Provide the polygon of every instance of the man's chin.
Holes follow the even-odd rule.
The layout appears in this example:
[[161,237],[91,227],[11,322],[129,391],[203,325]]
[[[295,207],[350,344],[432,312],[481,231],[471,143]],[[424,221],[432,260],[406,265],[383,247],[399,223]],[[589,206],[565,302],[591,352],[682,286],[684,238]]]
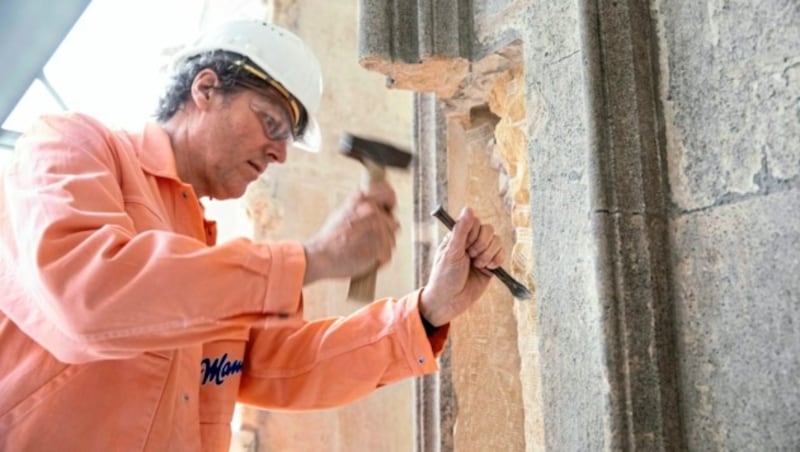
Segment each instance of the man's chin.
[[212,199],[221,201],[235,199],[242,197],[245,194],[248,184],[243,186],[231,186],[221,187],[222,189],[215,193],[210,196]]

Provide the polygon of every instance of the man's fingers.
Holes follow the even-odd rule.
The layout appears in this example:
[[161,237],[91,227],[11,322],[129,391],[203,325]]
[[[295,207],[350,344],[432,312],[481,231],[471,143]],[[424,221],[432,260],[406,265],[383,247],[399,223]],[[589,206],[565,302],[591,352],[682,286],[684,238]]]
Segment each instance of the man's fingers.
[[467,238],[466,245],[467,248],[471,247],[479,237],[481,227],[481,223],[478,221],[474,221],[473,226],[471,227]]
[[502,259],[504,256],[503,248],[499,240],[493,240],[486,249],[473,260],[473,265],[478,268],[487,268],[491,269],[496,268],[502,264]]
[[397,200],[395,191],[387,181],[382,181],[370,183],[368,187],[365,189],[364,194],[369,200],[375,203],[383,209],[390,212],[393,210],[396,205]]
[[481,224],[477,218],[474,218],[473,224],[468,235],[466,245],[466,250],[473,262],[473,266],[477,268],[496,268],[503,264],[505,257],[505,251],[501,243],[499,238],[495,233],[493,226],[489,224]]
[[374,210],[370,219],[370,228],[374,234],[372,241],[377,250],[376,256],[379,266],[390,260],[396,245],[396,238],[397,232],[400,226],[396,219],[389,213],[373,205]]
[[438,246],[438,251],[442,251],[448,247],[452,234],[453,233],[449,232],[445,234]]
[[[378,200],[363,192],[357,194],[353,200],[353,204],[345,218],[347,226],[351,231],[348,235],[351,243],[357,246],[363,256],[371,256],[373,264],[382,265],[390,260],[396,245],[396,234],[400,228],[400,224],[386,207],[381,205]],[[391,198],[393,192],[387,184],[383,184],[390,190],[381,192]]]
[[452,231],[449,235],[447,240],[442,242],[439,247],[448,249],[450,253],[466,253],[469,257],[474,268],[479,269],[493,269],[501,266],[506,256],[505,251],[499,238],[495,233],[493,226],[488,224],[481,224],[471,209],[465,207],[461,212]]
[[475,258],[484,252],[485,249],[489,247],[491,243],[495,238],[494,230],[492,226],[487,224],[479,224],[476,238],[469,246],[469,250],[468,250],[470,257]]
[[450,245],[451,249],[462,250],[466,250],[468,240],[471,230],[476,222],[474,214],[470,208],[465,207],[461,212],[452,231],[452,235],[450,241]]
[[503,265],[506,260],[507,256],[507,252],[505,248],[501,245],[499,251],[493,258],[489,264],[487,264],[487,268],[494,269],[499,267]]

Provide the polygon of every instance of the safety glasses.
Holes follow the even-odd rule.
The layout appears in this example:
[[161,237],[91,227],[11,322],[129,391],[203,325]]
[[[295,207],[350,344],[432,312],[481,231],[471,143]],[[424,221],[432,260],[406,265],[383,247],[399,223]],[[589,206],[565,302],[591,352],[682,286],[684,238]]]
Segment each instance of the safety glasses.
[[[292,139],[300,137],[304,131],[307,122],[307,118],[304,111],[299,103],[283,85],[255,66],[244,60],[240,60],[233,63],[240,67],[255,78],[262,81],[280,95],[288,104],[291,110],[291,117],[287,123]],[[257,82],[246,79],[238,79],[236,83],[260,93],[265,93],[264,86]],[[272,130],[276,133],[280,132],[282,135],[285,131],[273,120],[279,120],[278,116],[273,115],[264,120],[275,125],[265,126],[265,130]],[[283,110],[278,107],[273,110]],[[259,113],[261,109],[259,109],[255,112]],[[279,139],[275,138],[270,136],[270,139]]]
[[276,92],[272,92],[254,84],[237,80],[236,83],[255,92],[257,95],[252,98],[250,104],[250,108],[258,117],[261,122],[265,134],[270,140],[277,141],[287,141],[290,145],[296,138],[295,132],[292,126],[293,122],[289,111],[283,97]]

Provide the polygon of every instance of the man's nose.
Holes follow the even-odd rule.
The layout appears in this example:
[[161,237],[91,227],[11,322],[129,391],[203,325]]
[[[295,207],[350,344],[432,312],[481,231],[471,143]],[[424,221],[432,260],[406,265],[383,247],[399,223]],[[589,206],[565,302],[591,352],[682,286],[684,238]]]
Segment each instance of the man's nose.
[[270,160],[281,164],[285,162],[287,157],[288,140],[271,141],[266,148],[267,150],[267,154]]

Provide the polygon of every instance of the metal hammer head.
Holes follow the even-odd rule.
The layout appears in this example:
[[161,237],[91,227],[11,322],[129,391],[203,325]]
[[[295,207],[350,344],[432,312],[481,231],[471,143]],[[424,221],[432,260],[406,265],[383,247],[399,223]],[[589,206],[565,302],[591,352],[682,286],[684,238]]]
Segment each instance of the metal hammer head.
[[361,137],[346,133],[341,138],[340,148],[340,152],[349,157],[357,159],[363,163],[367,160],[382,167],[388,167],[405,168],[409,166],[413,156],[410,152],[396,147],[387,143]]

